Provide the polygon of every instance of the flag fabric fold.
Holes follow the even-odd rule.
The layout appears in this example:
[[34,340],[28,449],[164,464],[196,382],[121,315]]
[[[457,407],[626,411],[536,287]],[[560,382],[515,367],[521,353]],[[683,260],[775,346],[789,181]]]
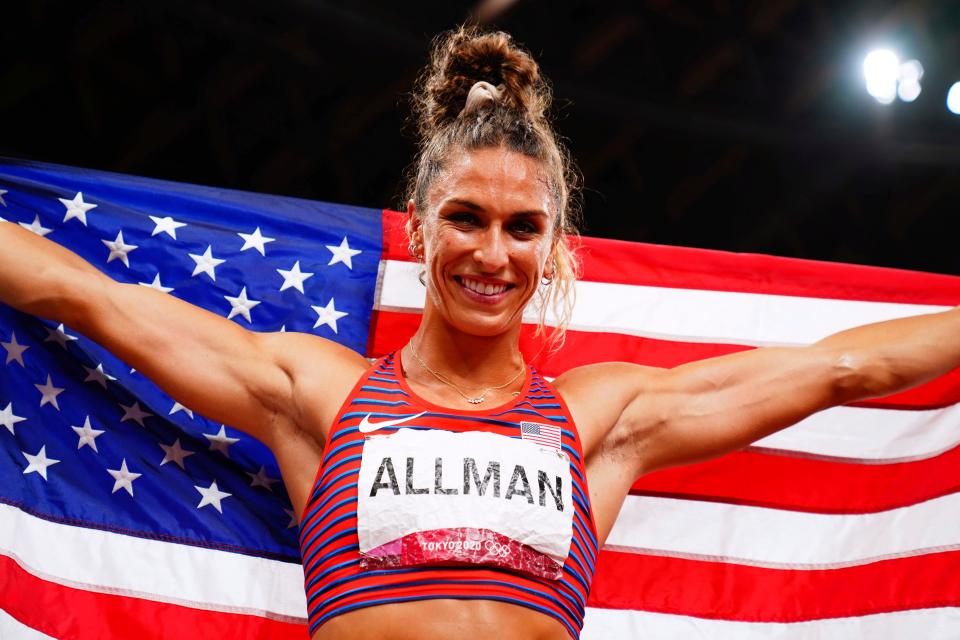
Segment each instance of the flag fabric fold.
[[[169,397],[143,376],[70,327],[0,306],[0,628],[0,636],[39,638],[213,637],[305,638],[305,609],[295,517],[272,456],[262,444],[228,425],[215,424]],[[960,635],[960,466],[960,375],[956,371],[907,392],[822,412],[743,450],[708,462],[651,474],[636,481],[599,560],[584,638],[810,638],[899,637],[951,638]],[[339,342],[371,358],[404,345],[419,321],[425,293],[407,250],[400,213],[188,185],[18,160],[0,160],[0,217],[66,246],[118,281],[156,288],[258,331],[303,331]],[[577,304],[565,348],[552,354],[534,337],[535,312],[526,316],[521,346],[548,377],[590,362],[617,360],[667,367],[716,355],[771,345],[803,345],[853,325],[945,309],[960,302],[960,278],[947,275],[584,238],[584,276],[577,286]]]

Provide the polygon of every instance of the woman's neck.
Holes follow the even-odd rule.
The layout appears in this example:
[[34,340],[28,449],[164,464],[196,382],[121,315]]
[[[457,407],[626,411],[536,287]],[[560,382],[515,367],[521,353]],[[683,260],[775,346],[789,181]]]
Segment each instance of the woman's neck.
[[438,318],[425,314],[423,321],[407,347],[412,358],[404,357],[404,364],[409,373],[411,367],[426,368],[417,378],[435,377],[439,374],[465,389],[475,389],[503,384],[522,370],[524,363],[519,347],[520,324],[504,333],[493,336],[476,336],[460,331]]

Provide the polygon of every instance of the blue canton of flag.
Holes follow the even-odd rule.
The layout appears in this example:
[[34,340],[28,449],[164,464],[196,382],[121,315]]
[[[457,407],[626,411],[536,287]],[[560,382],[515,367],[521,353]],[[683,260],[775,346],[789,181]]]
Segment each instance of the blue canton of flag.
[[[227,425],[214,424],[175,402],[132,368],[67,326],[29,316],[0,305],[0,358],[0,505],[49,521],[299,563],[294,514],[273,457],[262,444]],[[0,216],[67,247],[116,280],[148,286],[193,303],[257,331],[302,331],[329,338],[365,354],[382,241],[381,211],[173,183],[22,161],[0,159]]]
[[524,421],[520,423],[521,431],[521,438],[525,440],[529,440],[545,446],[560,450],[561,446],[561,429],[556,426],[532,422]]

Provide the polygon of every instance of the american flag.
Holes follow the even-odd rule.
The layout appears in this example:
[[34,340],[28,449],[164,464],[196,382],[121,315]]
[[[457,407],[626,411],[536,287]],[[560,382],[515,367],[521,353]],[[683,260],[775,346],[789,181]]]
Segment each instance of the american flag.
[[[247,435],[194,414],[72,328],[0,307],[0,582],[0,638],[232,637],[276,639],[306,637],[303,588],[292,510],[270,452]],[[954,372],[909,392],[825,411],[746,449],[713,461],[651,474],[635,483],[600,558],[586,618],[585,638],[954,638],[960,636],[960,412],[960,374]],[[0,216],[64,244],[118,280],[160,288],[258,331],[311,331],[375,358],[404,344],[419,321],[425,294],[406,250],[402,214],[192,186],[8,159],[0,162]],[[960,301],[960,278],[895,270],[586,239],[578,302],[566,347],[556,355],[539,349],[529,315],[522,340],[523,351],[547,377],[591,361],[624,360],[661,367],[769,344],[806,344],[847,326],[943,309]]]
[[521,429],[521,438],[525,440],[529,440],[538,444],[558,450],[561,448],[561,432],[559,427],[543,424],[533,422],[521,421],[520,425]]

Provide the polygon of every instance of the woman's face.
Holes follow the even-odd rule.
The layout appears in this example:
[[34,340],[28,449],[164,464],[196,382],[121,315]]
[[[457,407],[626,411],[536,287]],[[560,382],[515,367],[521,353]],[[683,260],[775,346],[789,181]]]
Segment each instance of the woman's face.
[[498,147],[457,154],[450,158],[444,172],[433,182],[428,195],[428,209],[421,222],[415,215],[412,201],[408,206],[413,222],[412,239],[423,246],[427,275],[427,303],[457,329],[469,334],[487,336],[497,335],[519,325],[526,304],[537,290],[552,248],[554,219],[553,201],[539,161]]

